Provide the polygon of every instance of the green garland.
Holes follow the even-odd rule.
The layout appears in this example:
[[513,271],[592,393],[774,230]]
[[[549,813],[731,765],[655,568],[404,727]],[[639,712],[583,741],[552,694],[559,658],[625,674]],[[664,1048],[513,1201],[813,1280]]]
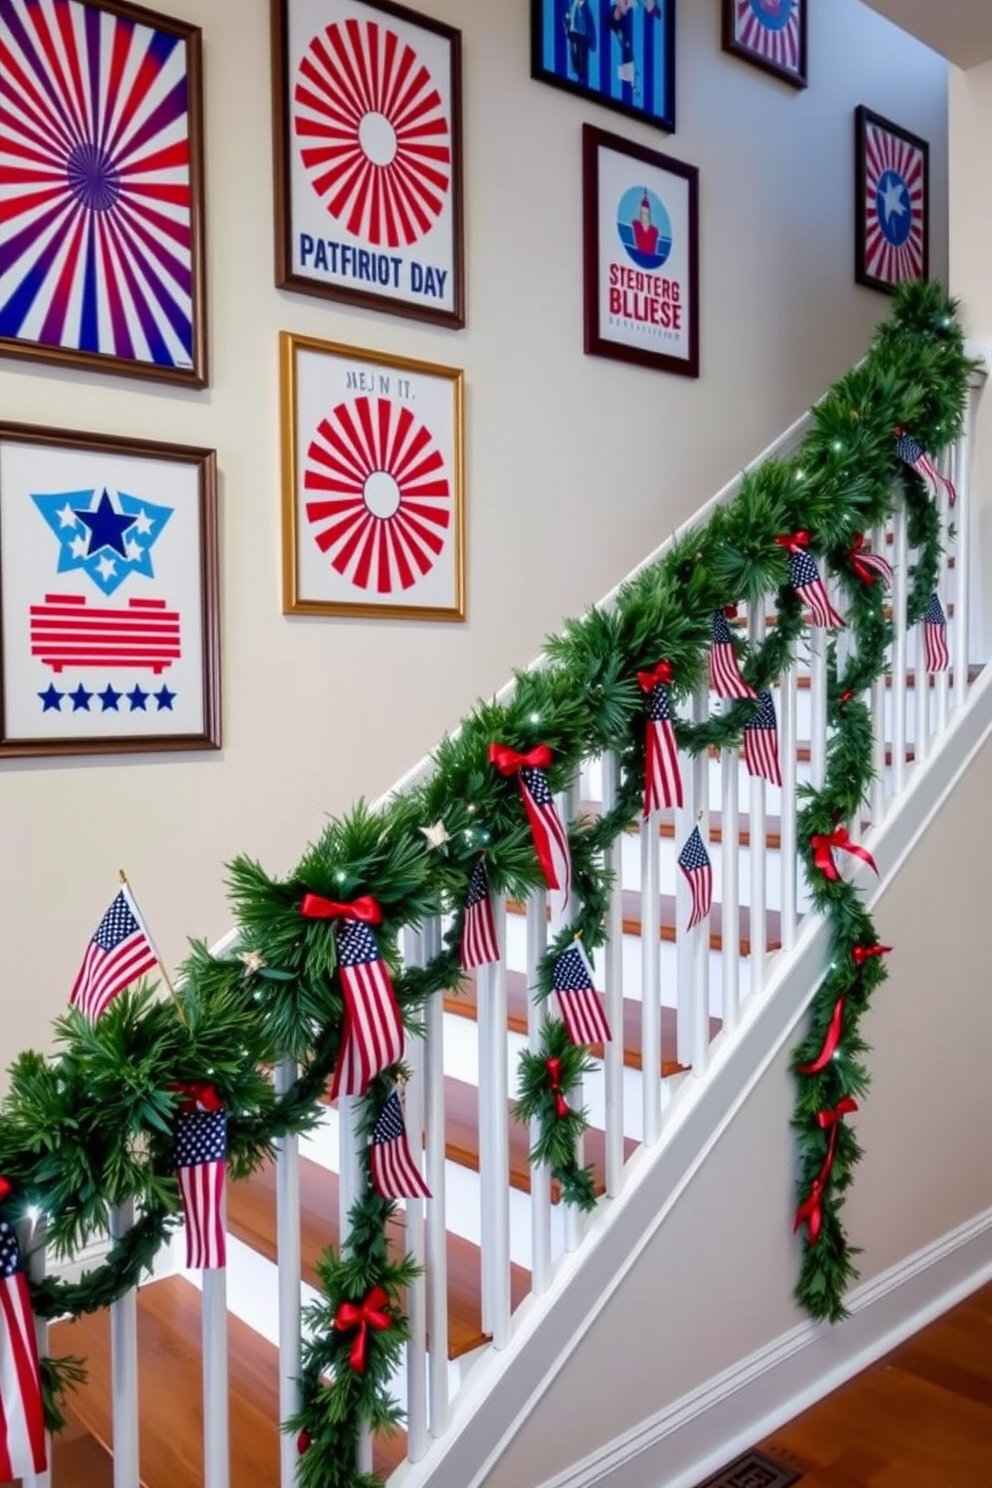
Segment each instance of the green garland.
[[[815,409],[799,452],[747,474],[738,495],[622,588],[611,611],[592,610],[548,642],[543,665],[518,674],[507,702],[482,702],[436,752],[432,777],[373,812],[364,803],[326,827],[288,880],[275,880],[245,857],[230,868],[230,889],[239,929],[240,954],[218,958],[194,944],[175,1000],[157,1001],[145,989],[118,997],[94,1027],[73,1011],[57,1021],[55,1057],[26,1053],[15,1062],[0,1122],[0,1171],[14,1188],[3,1212],[18,1221],[35,1205],[45,1216],[45,1240],[63,1257],[108,1229],[111,1208],[133,1199],[140,1218],[101,1264],[72,1285],[48,1279],[31,1285],[39,1317],[74,1316],[105,1306],[136,1284],[175,1225],[179,1204],[171,1154],[177,1083],[210,1078],[228,1109],[231,1176],[246,1176],[272,1152],[275,1138],[312,1127],[340,1046],[343,1012],[333,924],[300,916],[305,891],[343,900],[371,893],[383,909],[379,938],[406,1027],[412,1031],[428,998],[458,990],[461,920],[470,874],[483,849],[493,890],[519,899],[543,884],[518,791],[487,763],[494,740],[523,751],[542,741],[553,750],[552,789],[565,789],[583,758],[613,750],[620,761],[619,800],[610,812],[569,823],[577,919],[555,937],[537,968],[537,994],[549,996],[554,960],[577,932],[590,952],[605,943],[610,883],[603,858],[620,833],[639,821],[643,788],[644,706],[636,672],[667,659],[676,706],[706,681],[711,615],[726,604],[775,600],[775,621],[758,647],[738,642],[743,673],[757,690],[772,685],[793,658],[803,633],[802,607],[789,583],[788,555],[775,538],[805,530],[821,568],[838,579],[853,646],[842,666],[832,646],[828,658],[828,749],[823,787],[805,792],[797,831],[815,908],[831,921],[832,965],[812,1000],[808,1035],[795,1053],[799,1205],[817,1197],[818,1239],[804,1242],[796,1296],[813,1317],[839,1319],[855,1266],[839,1215],[860,1149],[843,1116],[869,1085],[859,1018],[886,971],[859,891],[815,868],[811,840],[857,815],[872,781],[872,721],[862,696],[883,671],[891,630],[883,587],[862,583],[851,564],[852,541],[892,515],[896,481],[904,488],[917,563],[910,576],[909,622],[920,620],[940,570],[941,524],[922,482],[894,456],[894,429],[904,425],[931,454],[947,446],[961,430],[970,371],[954,309],[937,284],[904,287],[864,362],[840,380]],[[373,1479],[357,1474],[354,1449],[362,1429],[390,1429],[401,1417],[387,1384],[408,1330],[401,1303],[416,1268],[387,1250],[386,1225],[394,1209],[371,1189],[366,1176],[341,1253],[326,1252],[319,1266],[324,1296],[307,1319],[300,1412],[286,1427],[298,1433],[304,1488],[368,1488]],[[522,1057],[517,1115],[539,1126],[532,1159],[547,1164],[570,1204],[593,1205],[591,1174],[575,1158],[586,1115],[575,1104],[587,1054],[569,1044],[560,1020],[545,1019],[539,1051]],[[677,743],[690,756],[712,748],[736,749],[756,704],[741,700],[701,723],[676,720]],[[454,913],[442,952],[423,967],[400,965],[400,931],[438,913]],[[48,1360],[43,1369],[52,1421],[59,1390],[78,1376],[78,1361]],[[374,1081],[360,1108],[366,1134],[392,1089],[392,1070]],[[816,1061],[843,998],[838,1054],[814,1075],[799,1072]],[[287,1057],[300,1069],[292,1086],[278,1097],[264,1071]],[[356,1367],[354,1309],[372,1309],[360,1367]],[[424,829],[442,821],[448,837],[432,848]]]

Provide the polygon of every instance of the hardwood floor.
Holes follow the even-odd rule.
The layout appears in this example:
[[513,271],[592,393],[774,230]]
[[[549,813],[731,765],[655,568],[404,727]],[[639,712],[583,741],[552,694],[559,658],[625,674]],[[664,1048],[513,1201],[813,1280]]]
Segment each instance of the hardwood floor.
[[992,1488],[992,1287],[991,1283],[759,1445],[770,1456],[802,1473],[801,1488]]

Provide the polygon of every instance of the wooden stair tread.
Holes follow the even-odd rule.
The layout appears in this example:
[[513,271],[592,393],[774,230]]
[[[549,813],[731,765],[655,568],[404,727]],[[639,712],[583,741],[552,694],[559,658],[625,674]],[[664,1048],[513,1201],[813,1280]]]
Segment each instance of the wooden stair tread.
[[[201,1488],[203,1480],[202,1441],[201,1295],[197,1288],[181,1277],[172,1277],[140,1287],[137,1300],[139,1365],[140,1455],[143,1482],[150,1488]],[[228,1344],[231,1488],[279,1488],[278,1357],[276,1348],[229,1313]],[[72,1396],[73,1413],[95,1439],[109,1449],[112,1439],[111,1402],[111,1358],[109,1312],[104,1310],[80,1319],[53,1324],[50,1333],[52,1355],[68,1354],[86,1357],[88,1380]],[[393,1470],[405,1456],[405,1432],[391,1438],[375,1437],[375,1467],[384,1474]]]
[[[766,849],[778,851],[781,847],[781,825],[779,816],[769,814],[766,819]],[[666,808],[658,813],[659,836],[664,839],[674,839],[676,831],[675,812],[670,808]],[[713,843],[722,844],[724,836],[721,810],[710,810],[709,815],[708,840]],[[739,817],[738,833],[740,846],[751,846],[750,818],[748,813],[741,813]],[[602,802],[584,798],[580,805],[580,815],[597,819],[602,814]],[[639,835],[641,828],[641,817],[626,828],[628,834]]]
[[[635,890],[622,890],[622,926],[624,934],[639,937],[641,933],[641,894]],[[674,895],[660,894],[660,940],[670,943],[676,940],[676,899]],[[708,919],[710,949],[718,952],[723,950],[723,907],[715,899]],[[769,908],[766,912],[767,949],[770,953],[781,948],[781,917],[779,911]],[[747,956],[751,955],[750,932],[750,907],[742,905],[739,911],[739,939],[740,955]],[[512,900],[507,903],[508,912],[519,915],[526,913],[526,905]]]
[[[623,1032],[624,1064],[639,1071],[642,1067],[641,1046],[641,1001],[625,997],[623,1001]],[[514,1033],[526,1034],[528,1005],[527,980],[524,973],[507,971],[508,1028]],[[664,1078],[683,1072],[684,1068],[674,1057],[673,1051],[677,1048],[677,1010],[663,1006],[661,1010],[662,1032],[662,1052],[659,1072]],[[459,994],[447,994],[444,1001],[444,1011],[453,1015],[477,1020],[477,987],[474,979],[466,979]],[[710,1018],[711,1038],[720,1030],[721,1020]],[[593,1057],[599,1059],[604,1057],[604,1048],[600,1045],[589,1050]]]
[[[481,1325],[481,1264],[479,1247],[447,1231],[449,1357],[458,1358],[488,1341]],[[301,1247],[303,1280],[319,1288],[316,1263],[325,1247],[339,1245],[339,1175],[304,1157],[300,1161]],[[277,1259],[275,1163],[269,1161],[247,1179],[227,1186],[228,1224],[231,1233],[274,1263]],[[515,1308],[530,1289],[530,1272],[515,1264],[511,1268],[511,1305]],[[405,1215],[402,1206],[389,1226],[391,1249],[401,1255],[405,1250]]]
[[52,1481],[60,1488],[113,1488],[113,1457],[103,1444],[92,1435],[70,1406],[66,1411],[66,1427],[52,1438],[51,1463]]

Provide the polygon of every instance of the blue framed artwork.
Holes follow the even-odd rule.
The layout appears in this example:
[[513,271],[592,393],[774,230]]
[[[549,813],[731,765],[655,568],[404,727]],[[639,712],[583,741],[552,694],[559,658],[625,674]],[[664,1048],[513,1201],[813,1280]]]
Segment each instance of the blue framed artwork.
[[675,0],[532,0],[532,77],[591,99],[671,133],[675,130]]

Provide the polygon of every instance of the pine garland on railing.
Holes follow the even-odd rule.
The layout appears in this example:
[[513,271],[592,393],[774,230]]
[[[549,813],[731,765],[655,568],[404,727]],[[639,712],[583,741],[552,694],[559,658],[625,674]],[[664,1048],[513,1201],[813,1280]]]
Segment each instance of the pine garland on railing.
[[[706,682],[712,615],[738,602],[761,606],[774,594],[776,617],[760,646],[733,641],[744,677],[756,693],[775,684],[804,632],[803,604],[792,585],[790,550],[807,551],[838,584],[853,645],[842,665],[833,646],[828,654],[828,748],[823,787],[806,791],[797,831],[815,908],[831,921],[832,963],[812,1002],[808,1035],[795,1053],[799,1221],[806,1229],[797,1298],[815,1318],[839,1319],[855,1269],[839,1214],[860,1150],[846,1118],[869,1087],[859,1018],[885,974],[882,948],[859,891],[833,872],[842,824],[857,817],[872,778],[872,718],[862,696],[883,670],[891,632],[884,583],[866,581],[861,535],[892,515],[894,478],[903,485],[917,562],[910,576],[909,623],[918,623],[935,588],[941,553],[940,517],[920,477],[896,458],[895,430],[907,429],[926,452],[943,450],[961,431],[969,370],[953,305],[934,284],[904,287],[863,364],[843,377],[813,411],[812,426],[793,458],[770,461],[746,475],[738,495],[622,588],[612,609],[590,611],[548,642],[542,665],[518,674],[507,702],[482,702],[436,752],[431,777],[374,812],[363,804],[327,827],[288,880],[274,880],[244,857],[230,867],[230,888],[239,928],[239,953],[217,958],[194,944],[175,1001],[156,1001],[146,992],[120,995],[93,1027],[75,1011],[58,1020],[56,1056],[20,1055],[0,1117],[0,1172],[12,1186],[2,1215],[20,1223],[32,1208],[45,1215],[45,1240],[61,1257],[108,1229],[112,1207],[134,1199],[139,1221],[101,1264],[72,1285],[48,1279],[31,1285],[39,1316],[78,1315],[105,1306],[135,1285],[178,1220],[172,1145],[179,1084],[210,1078],[228,1112],[228,1171],[242,1177],[270,1155],[276,1138],[314,1125],[324,1088],[341,1055],[345,1006],[337,964],[337,922],[300,913],[306,894],[347,903],[373,895],[381,919],[375,931],[405,1027],[413,1031],[427,999],[459,989],[459,948],[467,889],[482,850],[492,891],[519,899],[545,883],[517,786],[488,763],[494,741],[523,752],[548,745],[551,789],[565,790],[583,759],[612,750],[620,763],[618,801],[610,811],[569,823],[573,916],[539,963],[538,993],[549,996],[555,962],[577,934],[590,953],[605,943],[610,883],[603,855],[643,810],[645,698],[636,674],[666,660],[674,709]],[[387,1384],[406,1334],[402,1297],[416,1270],[386,1245],[393,1205],[365,1183],[340,1255],[328,1251],[319,1267],[325,1297],[308,1317],[300,1414],[286,1426],[298,1434],[304,1488],[364,1488],[373,1481],[356,1470],[354,1449],[364,1428],[387,1429],[401,1417]],[[592,1177],[575,1156],[585,1118],[576,1101],[587,1052],[571,1043],[559,1018],[546,1017],[539,1051],[522,1056],[518,1115],[540,1127],[533,1158],[548,1164],[568,1203],[593,1204]],[[736,749],[759,703],[742,697],[701,723],[674,719],[679,750]],[[441,953],[424,966],[399,964],[399,932],[439,912],[454,916]],[[366,1135],[390,1096],[393,1070],[373,1079],[360,1109]],[[277,1096],[265,1071],[288,1057],[301,1071],[289,1090]],[[47,1385],[72,1382],[77,1363],[47,1361]]]

